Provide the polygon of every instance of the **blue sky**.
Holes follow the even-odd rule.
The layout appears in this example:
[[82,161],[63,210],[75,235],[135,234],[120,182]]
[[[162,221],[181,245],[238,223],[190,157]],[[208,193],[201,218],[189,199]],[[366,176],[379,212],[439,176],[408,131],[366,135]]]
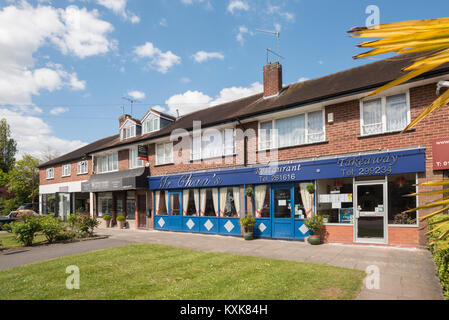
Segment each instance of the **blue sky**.
[[256,32],[256,28],[280,31],[284,84],[318,77],[370,62],[366,60],[354,61],[352,56],[362,51],[355,46],[360,41],[349,37],[346,31],[355,26],[363,26],[368,15],[365,11],[368,5],[376,5],[380,11],[380,23],[442,17],[449,8],[448,1],[371,1],[243,0],[109,0],[27,1],[1,0],[0,5],[0,116],[7,118],[11,126],[13,137],[18,141],[20,154],[29,153],[39,157],[47,150],[54,150],[62,154],[103,137],[118,133],[118,119],[123,105],[126,113],[131,113],[130,104],[121,98],[129,95],[142,101],[134,105],[133,116],[141,118],[149,107],[174,114],[178,108],[181,115],[205,107],[260,92],[262,85],[262,69],[266,61],[265,48],[277,49],[274,36]]

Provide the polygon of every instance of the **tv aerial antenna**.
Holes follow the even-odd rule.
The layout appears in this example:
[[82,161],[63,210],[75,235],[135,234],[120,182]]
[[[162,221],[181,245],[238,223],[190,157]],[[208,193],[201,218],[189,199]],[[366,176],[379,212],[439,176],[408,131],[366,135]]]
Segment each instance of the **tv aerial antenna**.
[[259,29],[256,29],[256,32],[259,32],[274,35],[277,40],[277,47],[278,51],[276,52],[268,48],[266,49],[267,63],[268,65],[269,61],[269,53],[273,54],[279,58],[282,59],[284,59],[285,58],[281,56],[280,51],[280,33],[276,31],[272,31]]
[[131,117],[133,114],[133,104],[137,102],[142,102],[136,99],[134,99],[127,97],[122,97],[122,99],[127,101],[130,102],[131,110]]

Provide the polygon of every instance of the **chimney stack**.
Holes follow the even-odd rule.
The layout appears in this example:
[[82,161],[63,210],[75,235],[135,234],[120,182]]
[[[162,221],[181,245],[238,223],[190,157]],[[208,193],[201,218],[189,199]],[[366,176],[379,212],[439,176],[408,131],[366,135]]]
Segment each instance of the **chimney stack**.
[[119,129],[129,117],[130,119],[131,117],[131,116],[127,114],[124,114],[120,116],[119,119]]
[[282,65],[278,62],[273,63],[268,63],[263,69],[264,94],[263,95],[264,98],[270,97],[278,95],[282,88]]

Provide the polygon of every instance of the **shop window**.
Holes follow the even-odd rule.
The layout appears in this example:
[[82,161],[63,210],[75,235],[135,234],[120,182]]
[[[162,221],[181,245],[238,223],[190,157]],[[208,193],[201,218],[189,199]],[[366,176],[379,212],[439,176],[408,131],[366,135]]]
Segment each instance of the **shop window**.
[[42,214],[47,215],[54,215],[56,211],[56,202],[57,204],[56,198],[56,194],[43,194],[42,197]]
[[116,202],[116,207],[117,215],[120,216],[124,216],[123,204],[123,200],[121,199],[117,199]]
[[270,216],[270,189],[269,185],[256,185],[254,188],[255,210],[256,219],[257,218],[269,218]]
[[416,212],[408,213],[402,213],[405,211],[416,207],[416,197],[403,197],[408,194],[416,193],[416,187],[413,185],[416,184],[416,174],[405,174],[401,175],[394,175],[388,176],[388,223],[391,224],[403,225],[416,224]]
[[133,191],[129,191],[127,192],[126,205],[126,215],[127,219],[135,219],[135,192]]
[[220,217],[238,217],[240,214],[240,187],[226,187],[224,188],[220,188]]
[[112,210],[113,204],[112,193],[99,193],[98,198],[98,213],[99,217],[103,217],[102,216],[107,214],[112,216]]
[[197,216],[198,214],[199,200],[199,194],[198,189],[189,189],[187,190],[183,190],[183,215],[186,216]]
[[156,191],[155,200],[156,215],[168,215],[168,192],[164,190],[160,191]]
[[322,216],[329,223],[334,223],[349,224],[353,223],[353,178],[344,178],[342,179],[337,179],[317,180],[317,213]]
[[201,204],[200,202],[201,215],[204,216],[218,216],[218,189],[216,188],[208,188],[206,189],[201,189],[200,192],[200,196]]

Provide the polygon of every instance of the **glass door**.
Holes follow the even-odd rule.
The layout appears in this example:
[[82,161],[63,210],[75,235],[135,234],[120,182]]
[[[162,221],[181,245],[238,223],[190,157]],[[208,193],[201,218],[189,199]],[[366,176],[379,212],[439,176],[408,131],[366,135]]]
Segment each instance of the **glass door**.
[[181,230],[182,222],[182,192],[178,191],[173,191],[175,192],[169,192],[169,224],[169,228],[172,230]]
[[379,242],[384,243],[386,239],[386,218],[387,214],[386,195],[386,182],[374,182],[370,183],[356,184],[356,207],[355,236],[357,242]]
[[274,238],[293,238],[294,219],[293,210],[293,185],[281,185],[279,186],[272,186],[272,236]]

